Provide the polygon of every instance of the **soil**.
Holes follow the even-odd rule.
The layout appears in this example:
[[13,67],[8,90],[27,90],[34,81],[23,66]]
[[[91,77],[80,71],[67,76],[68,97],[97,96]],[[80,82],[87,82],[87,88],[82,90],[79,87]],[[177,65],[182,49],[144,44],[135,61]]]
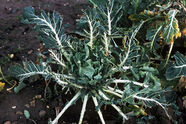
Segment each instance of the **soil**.
[[[0,0],[0,64],[5,74],[9,74],[7,68],[11,65],[15,63],[20,63],[24,60],[30,60],[35,61],[37,57],[38,49],[40,46],[40,42],[36,39],[36,34],[31,26],[22,24],[21,21],[21,16],[24,8],[28,6],[32,6],[38,11],[42,9],[49,12],[55,10],[61,14],[64,20],[64,24],[69,24],[69,27],[67,29],[67,33],[73,33],[75,26],[76,19],[80,17],[82,13],[82,9],[85,9],[87,6],[87,0]],[[12,124],[47,124],[49,118],[54,119],[57,109],[61,109],[64,105],[72,96],[68,95],[59,96],[55,97],[53,96],[47,100],[44,97],[45,82],[41,80],[41,81],[33,83],[28,87],[16,94],[13,91],[9,92],[5,89],[12,87],[7,84],[2,92],[0,92],[0,124],[8,123],[9,120]],[[68,110],[60,120],[60,124],[74,124],[78,122],[79,116],[81,109],[81,102],[80,100]],[[99,118],[91,101],[89,101],[86,114],[84,118],[84,124],[96,124],[100,123]],[[107,106],[107,110],[103,110],[105,120],[107,124],[121,123],[121,119],[119,118],[117,113],[111,108]],[[166,118],[164,113],[159,107],[155,107],[148,112],[160,119],[151,122],[152,124],[159,123],[169,124],[174,123]],[[182,97],[186,94],[180,94],[177,102],[179,107],[182,112],[186,110],[183,105]],[[186,123],[186,113],[182,113],[181,117],[175,118],[178,122],[180,124]],[[24,115],[24,110],[29,111],[30,115],[30,119],[26,119]],[[135,123],[136,118],[132,118],[126,123],[131,124]]]
[[[36,10],[37,11],[41,9],[42,9],[48,12],[53,12],[51,11],[55,10],[61,14],[63,18],[63,23],[69,25],[68,29],[67,27],[67,32],[72,32],[75,28],[76,19],[79,17],[82,12],[82,9],[86,7],[86,0],[0,0],[0,35],[1,33],[0,40],[0,65],[3,66],[8,66],[10,65],[6,63],[16,62],[20,62],[25,59],[29,60],[33,60],[36,58],[37,50],[39,47],[39,42],[36,37],[38,37],[37,36],[32,27],[28,25],[25,25],[21,23],[21,16],[24,8],[29,6],[33,6]],[[12,53],[14,56],[12,59],[9,57]],[[6,69],[3,70],[6,72]]]

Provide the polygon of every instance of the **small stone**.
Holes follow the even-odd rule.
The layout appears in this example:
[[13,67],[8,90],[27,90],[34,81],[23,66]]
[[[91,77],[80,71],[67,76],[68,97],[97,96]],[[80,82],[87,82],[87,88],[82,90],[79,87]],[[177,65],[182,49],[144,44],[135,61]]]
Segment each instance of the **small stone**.
[[70,4],[68,2],[64,4],[64,6],[68,6]]
[[65,120],[64,122],[63,120],[62,124],[66,124]]
[[14,54],[8,54],[8,55],[12,60],[14,58]]
[[30,102],[30,106],[33,107],[35,107],[35,100],[34,100]]
[[30,50],[27,52],[29,55],[33,53],[33,50]]
[[184,100],[183,102],[183,106],[186,110],[186,100]]
[[84,119],[83,124],[88,124],[88,122],[89,121],[85,120]]
[[23,112],[19,111],[18,112],[17,110],[16,115],[23,115]]
[[16,106],[12,106],[12,109],[16,109]]
[[30,108],[30,105],[28,104],[23,105],[28,108]]
[[43,97],[41,95],[37,95],[33,98],[37,99],[41,99]]
[[39,117],[42,118],[46,115],[46,111],[45,110],[41,110],[39,113]]
[[5,122],[3,123],[5,124],[11,124],[11,121],[7,121]]
[[9,11],[13,10],[11,9],[13,8],[8,8]]

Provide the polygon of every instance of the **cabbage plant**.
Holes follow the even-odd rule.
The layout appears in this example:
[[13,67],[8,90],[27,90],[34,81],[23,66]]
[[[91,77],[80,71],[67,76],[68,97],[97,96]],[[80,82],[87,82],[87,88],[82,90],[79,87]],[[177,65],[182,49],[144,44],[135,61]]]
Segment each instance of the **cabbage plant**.
[[[33,24],[38,34],[39,39],[48,50],[49,55],[49,59],[42,61],[38,64],[29,61],[23,62],[23,66],[17,65],[13,67],[12,72],[19,80],[19,85],[23,84],[25,79],[35,75],[41,75],[46,80],[51,80],[61,86],[61,90],[69,89],[74,91],[75,93],[71,100],[68,102],[54,120],[50,120],[49,124],[56,124],[60,118],[70,106],[80,99],[82,100],[82,107],[78,124],[82,123],[88,101],[92,100],[95,106],[95,110],[98,114],[102,124],[105,124],[104,116],[101,107],[104,105],[110,105],[117,111],[124,121],[129,119],[131,113],[134,115],[138,113],[137,108],[142,108],[143,112],[142,114],[145,113],[143,108],[150,107],[157,105],[161,106],[165,111],[168,117],[169,116],[165,108],[165,101],[163,96],[161,95],[166,91],[161,88],[160,82],[157,76],[159,71],[151,66],[151,63],[142,61],[144,56],[143,51],[136,37],[137,34],[145,22],[142,21],[125,33],[115,27],[120,17],[120,9],[114,10],[116,4],[110,0],[105,7],[86,11],[84,12],[84,16],[79,20],[81,25],[88,25],[88,28],[82,29],[80,38],[66,34],[62,18],[55,10],[52,14],[42,11],[40,15],[36,15],[33,7],[28,7],[24,9],[23,16],[23,22],[29,24]],[[115,36],[122,38],[122,45],[117,45],[118,40]],[[52,68],[52,65],[58,65],[57,70]],[[133,105],[133,109],[126,109]],[[122,6],[117,4],[119,8]]]

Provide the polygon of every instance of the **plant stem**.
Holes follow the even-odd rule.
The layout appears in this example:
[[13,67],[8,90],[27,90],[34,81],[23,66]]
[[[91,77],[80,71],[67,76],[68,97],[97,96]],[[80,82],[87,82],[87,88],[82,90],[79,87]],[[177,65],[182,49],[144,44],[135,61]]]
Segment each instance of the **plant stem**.
[[[118,112],[123,118],[124,119],[128,120],[128,118],[121,110],[121,109],[114,104],[111,104],[112,107],[115,108],[116,112],[117,110]],[[109,100],[111,99],[107,97],[103,92],[99,90],[100,91],[98,91],[100,96],[102,96],[105,100]]]
[[69,101],[68,105],[67,103],[63,109],[52,122],[52,124],[56,124],[57,123],[59,119],[64,113],[74,102],[78,100],[80,95],[81,95],[81,91],[80,91]]
[[12,86],[14,85],[10,83],[5,77],[2,71],[1,66],[0,67],[0,75],[1,75],[3,80],[7,82],[7,83]]
[[132,83],[138,86],[144,87],[147,88],[149,86],[142,83],[134,81],[126,80],[116,79],[112,81],[114,82],[112,83]]
[[[83,87],[77,84],[69,82],[65,82],[60,79],[60,78],[55,75],[54,74],[53,79],[55,79],[58,84],[61,85],[68,85],[68,84],[77,88],[82,89]],[[54,78],[54,76],[55,76],[55,77]]]
[[90,32],[90,39],[89,43],[91,50],[93,46],[93,28],[92,23],[89,17],[87,16],[89,26]]
[[152,40],[150,49],[152,52],[152,48],[156,37],[159,31],[161,30],[162,26],[160,26],[156,32]]
[[167,111],[166,112],[166,108],[159,102],[154,99],[141,97],[136,95],[133,96],[133,97],[139,100],[148,101],[154,102],[163,108],[166,114],[169,118],[170,120],[170,117]]
[[120,63],[119,67],[122,67],[125,63],[128,58],[129,54],[131,51],[130,52],[131,46],[131,41],[132,43],[131,39],[129,39],[129,43],[127,52],[125,57],[121,63]]
[[[101,111],[99,107],[97,112],[99,116],[102,123],[103,124],[105,124],[105,122]],[[95,105],[96,108],[98,105],[98,103],[97,98],[92,96],[93,101]]]
[[104,37],[103,35],[105,46],[105,52],[107,56],[109,53],[109,40],[107,36],[106,37],[106,33],[104,33]]
[[83,119],[86,109],[86,107],[88,99],[88,95],[89,94],[85,95],[82,108],[80,118],[78,124],[82,124]]
[[111,29],[112,31],[111,24],[111,19],[110,14],[111,16],[111,9],[110,11],[108,7],[107,9],[107,14],[108,26],[108,36],[111,36]]
[[171,53],[173,48],[174,42],[171,42],[169,52],[167,56],[166,61],[164,67],[165,68],[168,63]]
[[51,50],[47,50],[52,54],[50,55],[54,58],[53,59],[57,61],[61,66],[65,67],[67,66],[63,63],[62,62],[59,58],[56,53],[55,53]]
[[[115,89],[111,87],[108,86],[108,90],[109,89],[113,91],[116,91],[118,93],[123,94],[123,91],[119,90],[120,89]],[[122,99],[122,96],[121,97]]]
[[106,89],[104,89],[102,90],[108,93],[112,94],[121,98],[122,98],[122,95],[121,95],[117,93],[112,90]]

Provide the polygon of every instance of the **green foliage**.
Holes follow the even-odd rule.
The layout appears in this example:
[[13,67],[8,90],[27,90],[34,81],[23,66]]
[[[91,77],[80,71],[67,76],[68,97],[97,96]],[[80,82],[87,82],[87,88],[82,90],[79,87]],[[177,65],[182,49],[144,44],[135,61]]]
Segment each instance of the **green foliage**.
[[45,75],[45,66],[43,65],[36,65],[32,62],[25,62],[23,63],[24,67],[23,69],[22,67],[18,65],[14,66],[11,68],[12,72],[11,73],[17,77],[17,79],[18,77],[21,83],[25,78],[26,78],[30,77],[34,75],[41,74],[41,75]]
[[170,65],[167,67],[166,73],[165,75],[167,80],[173,80],[173,79],[181,77],[182,75],[185,76],[186,76],[186,57],[183,57],[185,56],[180,53],[178,52],[173,56],[175,60],[175,63],[168,64]]
[[21,82],[18,84],[19,85],[14,88],[14,92],[17,93],[21,90],[26,87],[26,84],[22,82]]
[[[181,11],[177,10],[177,8],[172,5],[176,4],[174,5],[179,4],[173,1],[166,1],[162,2],[162,1],[155,0],[150,3],[148,3],[146,7],[144,7],[142,11],[138,11],[138,13],[134,12],[130,13],[129,17],[128,18],[135,24],[142,20],[145,21],[146,25],[144,28],[144,32],[148,32],[146,34],[146,40],[148,40],[151,42],[149,46],[151,51],[156,52],[160,48],[160,44],[161,46],[168,45],[170,46],[168,54],[164,65],[165,68],[167,64],[170,57],[171,52],[173,48],[174,40],[181,36],[181,33],[179,27],[178,21],[176,17],[177,14],[180,15]],[[159,39],[163,39],[163,42],[159,43],[157,42],[161,40]]]
[[[56,124],[59,119],[69,107],[81,98],[83,103],[79,121],[79,124],[81,124],[85,113],[88,100],[92,99],[98,114],[102,123],[105,124],[105,121],[100,108],[101,108],[103,104],[110,105],[120,114],[124,121],[128,119],[129,115],[124,113],[131,112],[144,115],[145,111],[142,106],[149,107],[156,105],[161,106],[169,117],[165,107],[167,100],[164,93],[169,92],[161,88],[159,76],[159,70],[156,69],[151,59],[152,55],[158,55],[155,51],[159,48],[158,41],[161,35],[165,40],[166,45],[171,40],[179,36],[179,32],[178,23],[175,17],[177,12],[176,10],[171,10],[166,13],[164,12],[169,6],[163,6],[156,12],[148,10],[141,12],[144,8],[147,9],[161,2],[157,0],[150,1],[136,0],[125,1],[121,0],[105,0],[101,2],[97,0],[91,0],[89,1],[94,4],[94,8],[89,8],[84,12],[84,16],[78,20],[76,33],[82,36],[79,38],[65,34],[64,27],[62,23],[63,20],[59,14],[55,11],[51,14],[42,11],[40,15],[36,15],[33,7],[28,7],[24,9],[22,22],[28,24],[34,24],[39,38],[47,49],[50,55],[47,60],[41,60],[39,65],[32,62],[24,62],[23,67],[19,66],[12,67],[12,74],[20,80],[21,85],[25,79],[35,75],[40,75],[47,80],[53,80],[62,87],[62,90],[69,89],[74,90],[75,93],[73,97],[65,106],[55,119],[48,123]],[[139,41],[142,38],[150,41],[150,45],[146,46]],[[127,18],[126,23],[130,22],[134,23],[131,26],[121,27],[126,22],[122,20]],[[145,35],[139,36],[144,29],[147,34]],[[53,68],[53,64],[58,66],[57,70]],[[121,39],[123,43],[118,43]]]

